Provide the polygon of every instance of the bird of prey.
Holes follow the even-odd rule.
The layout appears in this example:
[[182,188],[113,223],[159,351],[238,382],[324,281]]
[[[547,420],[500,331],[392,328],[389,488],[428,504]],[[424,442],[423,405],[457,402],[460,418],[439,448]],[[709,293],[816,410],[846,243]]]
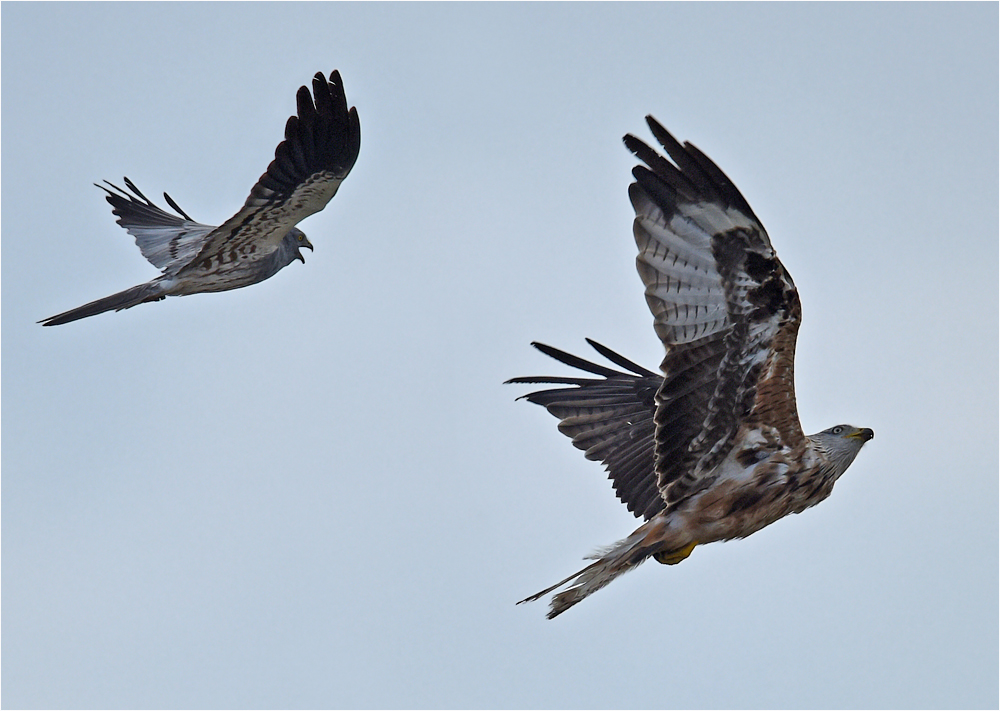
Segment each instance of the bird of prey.
[[597,364],[540,343],[531,344],[553,359],[598,377],[520,377],[507,382],[559,385],[522,396],[560,418],[559,430],[590,458],[604,463],[619,499],[644,523],[626,538],[589,557],[596,562],[522,602],[534,600],[570,584],[552,597],[549,619],[556,616],[649,558],[671,566],[685,559],[697,545],[745,537],[791,513],[798,513],[824,500],[874,431],[843,424],[809,436],[802,432],[794,397],[793,358],[802,309],[793,281],[777,257],[766,232],[741,193],[716,164],[689,142],[682,145],[650,115],[646,122],[670,160],[631,134],[624,137],[625,146],[643,163],[634,168],[629,194],[635,213],[633,231],[638,248],[637,265],[656,332],[667,351],[657,374],[588,339],[591,346],[622,371]]
[[360,150],[360,125],[356,108],[348,108],[340,73],[333,70],[328,81],[321,72],[314,75],[312,96],[304,85],[297,92],[297,116],[291,116],[286,123],[284,140],[276,147],[274,159],[252,189],[242,209],[219,227],[200,224],[191,219],[165,192],[163,197],[179,215],[170,214],[148,200],[127,177],[124,182],[132,195],[108,182],[103,188],[119,224],[133,236],[144,257],[164,273],[153,280],[39,322],[46,326],[59,325],[112,310],[120,310],[168,297],[241,288],[268,279],[296,259],[304,261],[300,248],[313,246],[295,224],[326,207],[355,164]]

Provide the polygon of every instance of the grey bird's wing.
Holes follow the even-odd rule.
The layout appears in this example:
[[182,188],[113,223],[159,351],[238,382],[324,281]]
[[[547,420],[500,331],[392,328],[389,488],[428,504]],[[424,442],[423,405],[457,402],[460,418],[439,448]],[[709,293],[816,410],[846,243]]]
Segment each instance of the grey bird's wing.
[[156,267],[165,271],[178,268],[190,262],[204,246],[209,235],[216,227],[195,222],[164,192],[164,197],[168,203],[179,215],[169,213],[154,204],[126,177],[124,181],[128,192],[105,180],[108,187],[97,185],[107,193],[106,198],[112,207],[118,223],[133,236],[144,257]]
[[340,72],[333,71],[328,81],[320,72],[313,78],[313,95],[305,85],[297,92],[297,116],[291,116],[286,123],[285,138],[276,148],[275,157],[253,188],[243,208],[213,232],[191,262],[177,271],[212,273],[237,260],[254,261],[265,258],[276,249],[286,233],[300,221],[325,208],[355,164],[360,148],[360,125],[356,108],[348,109]]

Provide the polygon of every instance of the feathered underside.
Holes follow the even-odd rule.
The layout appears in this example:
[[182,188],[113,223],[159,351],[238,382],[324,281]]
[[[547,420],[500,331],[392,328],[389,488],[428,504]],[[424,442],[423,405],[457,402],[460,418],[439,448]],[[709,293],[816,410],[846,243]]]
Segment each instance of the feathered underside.
[[623,372],[538,344],[532,344],[558,361],[600,377],[521,377],[508,382],[560,385],[523,396],[560,418],[560,430],[591,458],[604,462],[617,494],[632,512],[647,519],[631,535],[593,555],[595,562],[522,602],[554,592],[548,617],[553,618],[650,558],[669,566],[685,560],[698,545],[748,536],[788,514],[800,512],[824,499],[873,431],[842,424],[808,437],[802,433],[794,400],[793,361],[801,308],[794,284],[772,249],[767,234],[736,187],[711,160],[688,142],[682,145],[651,117],[646,120],[668,158],[630,134],[624,144],[641,160],[628,191],[635,211],[633,230],[638,250],[637,265],[656,330],[666,352],[657,375],[590,340],[590,344]]
[[510,382],[563,384],[571,386],[532,393],[526,399],[542,405],[561,420],[560,427],[589,458],[604,462],[619,497],[635,515],[648,519],[711,485],[716,468],[735,446],[740,432],[767,431],[768,448],[801,449],[804,441],[795,405],[793,375],[794,346],[802,311],[794,284],[772,249],[766,233],[743,196],[715,164],[690,143],[680,144],[650,116],[646,120],[671,161],[631,134],[624,138],[625,145],[645,164],[635,167],[629,193],[636,214],[633,229],[638,249],[637,263],[656,331],[666,350],[659,376],[590,341],[600,353],[629,372],[614,371],[547,346],[536,347],[564,363],[601,376],[602,380],[581,378],[517,378]]
[[709,484],[716,468],[732,448],[741,426],[765,426],[778,432],[784,446],[794,449],[804,440],[795,406],[793,375],[794,346],[801,315],[798,295],[790,276],[776,257],[766,233],[741,193],[713,162],[689,142],[682,145],[650,116],[646,121],[673,163],[630,134],[623,142],[645,164],[635,167],[629,193],[636,214],[633,229],[638,248],[637,265],[657,332],[667,351],[661,367],[665,379],[656,396],[656,464],[659,488],[668,507]]
[[324,208],[334,195],[355,164],[360,150],[360,125],[356,108],[348,109],[342,81],[338,71],[333,71],[328,82],[320,72],[313,78],[313,95],[305,85],[297,91],[297,116],[291,116],[286,123],[285,138],[276,148],[275,157],[253,188],[243,208],[213,232],[193,261],[179,273],[216,271],[237,260],[258,260],[275,250],[286,233],[300,221]]
[[355,108],[348,109],[341,76],[335,70],[327,81],[320,72],[313,78],[313,94],[304,86],[297,91],[297,114],[286,121],[285,138],[276,148],[275,157],[252,190],[242,209],[218,228],[193,221],[166,192],[164,198],[177,214],[169,213],[150,201],[126,176],[124,190],[109,182],[102,186],[119,224],[133,236],[143,255],[164,273],[149,283],[128,289],[41,321],[46,326],[60,325],[108,311],[125,309],[161,298],[242,288],[266,280],[296,259],[303,261],[301,247],[313,248],[295,224],[325,207],[356,162],[360,147],[360,124]]
[[[167,202],[179,215],[171,214],[150,201],[129,178],[125,177],[126,190],[106,181],[105,186],[98,185],[106,194],[120,225],[135,237],[136,243],[145,257],[169,276],[181,269],[192,260],[203,247],[216,227],[195,222],[167,193],[163,194]],[[296,259],[305,261],[301,254],[301,247],[313,248],[301,232],[294,230],[285,234],[278,248],[254,261],[244,260],[229,265],[222,278],[198,281],[188,289],[182,284],[175,284],[171,290],[176,294],[222,291],[251,285],[269,278]]]
[[510,379],[508,383],[535,384],[556,384],[568,386],[532,392],[521,397],[544,407],[560,420],[559,430],[571,438],[574,445],[585,452],[586,458],[603,462],[613,483],[616,494],[634,515],[649,519],[663,509],[654,463],[655,413],[655,396],[663,381],[663,377],[639,366],[597,342],[587,339],[591,346],[610,361],[629,372],[617,371],[540,343],[531,344],[543,353],[565,364],[596,375],[601,378],[534,376]]
[[170,196],[164,193],[164,197],[170,206],[178,215],[167,212],[148,199],[129,178],[125,177],[126,191],[105,180],[105,185],[96,186],[107,192],[106,199],[112,207],[118,224],[134,237],[137,245],[145,258],[156,267],[164,271],[174,271],[189,263],[203,247],[208,237],[216,227],[196,222],[185,213]]

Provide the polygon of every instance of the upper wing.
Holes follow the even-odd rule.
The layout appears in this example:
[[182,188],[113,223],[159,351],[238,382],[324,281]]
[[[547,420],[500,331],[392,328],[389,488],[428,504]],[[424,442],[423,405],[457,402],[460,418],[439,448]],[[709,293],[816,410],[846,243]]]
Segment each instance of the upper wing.
[[297,116],[291,116],[286,123],[285,138],[276,148],[275,157],[252,190],[243,208],[214,232],[187,270],[211,270],[232,261],[261,259],[275,250],[285,234],[301,220],[323,209],[332,198],[356,162],[360,148],[360,126],[356,108],[348,110],[340,72],[333,71],[328,82],[320,72],[313,79],[313,98],[305,85],[297,91]]
[[712,161],[688,142],[682,145],[651,117],[646,117],[650,128],[671,159],[672,163],[631,134],[624,138],[626,146],[645,164],[635,167],[629,193],[636,215],[633,230],[639,251],[637,263],[657,332],[667,351],[661,366],[665,379],[656,396],[656,466],[661,494],[668,506],[710,483],[712,472],[735,444],[741,425],[755,424],[786,445],[793,446],[804,439],[796,412],[793,381],[794,346],[801,315],[798,295],[790,276],[776,257],[766,233],[740,192]]
[[596,364],[543,344],[533,343],[540,351],[568,365],[601,376],[600,378],[537,376],[514,378],[507,383],[536,383],[570,385],[574,387],[541,390],[522,396],[530,402],[544,406],[553,415],[560,419],[559,430],[572,439],[574,445],[584,451],[587,459],[603,461],[619,498],[636,515],[649,519],[664,508],[664,501],[660,496],[654,464],[654,396],[663,381],[662,376],[648,371],[598,343],[587,339],[592,347],[615,364],[631,372],[621,372]]
[[195,222],[164,192],[164,196],[168,204],[181,215],[170,214],[154,204],[143,195],[126,176],[125,184],[132,194],[106,181],[109,187],[97,186],[107,193],[106,198],[113,208],[113,212],[118,218],[117,222],[133,236],[144,257],[159,269],[164,270],[174,265],[184,266],[203,248],[209,234],[217,228]]

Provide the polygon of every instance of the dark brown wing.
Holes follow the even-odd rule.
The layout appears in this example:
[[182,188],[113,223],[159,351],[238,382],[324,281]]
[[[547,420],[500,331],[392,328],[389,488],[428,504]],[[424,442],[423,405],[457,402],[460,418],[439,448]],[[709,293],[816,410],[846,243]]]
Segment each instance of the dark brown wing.
[[795,406],[793,378],[794,345],[801,314],[798,296],[790,277],[774,253],[766,233],[740,192],[713,162],[690,143],[680,144],[650,116],[647,123],[673,163],[630,134],[624,138],[625,144],[645,165],[635,167],[629,193],[635,212],[634,233],[638,248],[637,267],[644,284],[656,331],[667,351],[661,366],[665,379],[656,396],[656,468],[660,492],[668,506],[711,484],[715,469],[734,445],[743,426],[752,424],[770,429],[789,447],[804,440]]
[[547,355],[567,365],[600,376],[599,378],[542,376],[514,378],[507,383],[554,384],[570,386],[538,391],[522,396],[529,401],[542,406],[560,420],[559,430],[572,439],[574,446],[584,451],[586,458],[603,462],[619,499],[636,515],[648,519],[665,508],[659,492],[654,464],[654,397],[664,378],[639,366],[589,338],[588,343],[607,359],[629,372],[622,372],[588,361],[547,345],[536,343],[531,344]]

